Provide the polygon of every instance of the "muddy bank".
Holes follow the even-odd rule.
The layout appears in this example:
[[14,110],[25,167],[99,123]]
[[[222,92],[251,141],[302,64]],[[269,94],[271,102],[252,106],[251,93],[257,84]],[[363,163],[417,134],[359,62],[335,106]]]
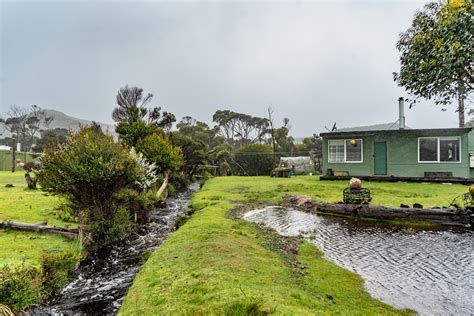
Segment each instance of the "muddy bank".
[[287,207],[291,207],[308,212],[315,213],[335,214],[353,217],[370,218],[379,220],[408,221],[419,221],[439,225],[468,227],[472,227],[472,223],[474,219],[474,215],[472,211],[467,209],[442,208],[403,208],[389,207],[366,204],[359,204],[329,203],[315,201],[306,196],[300,195],[288,195],[283,198],[282,205]]

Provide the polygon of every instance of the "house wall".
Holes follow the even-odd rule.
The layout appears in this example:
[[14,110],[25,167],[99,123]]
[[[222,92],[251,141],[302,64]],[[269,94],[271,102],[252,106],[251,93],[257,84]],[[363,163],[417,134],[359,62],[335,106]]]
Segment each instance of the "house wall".
[[[374,175],[374,142],[379,141],[387,141],[387,175],[399,177],[423,177],[425,172],[452,172],[453,176],[465,178],[474,177],[474,169],[469,169],[469,148],[474,152],[474,134],[472,131],[469,136],[464,132],[447,134],[442,131],[438,131],[436,135],[420,130],[412,131],[408,130],[400,131],[378,131],[371,133],[363,133],[359,135],[355,132],[353,136],[345,135],[336,135],[323,137],[323,173],[325,174],[329,168],[335,171],[348,171],[349,175],[358,176],[367,176]],[[435,137],[438,136],[461,136],[461,163],[418,163],[418,137]],[[328,139],[351,139],[352,137],[363,140],[363,163],[328,163]]]

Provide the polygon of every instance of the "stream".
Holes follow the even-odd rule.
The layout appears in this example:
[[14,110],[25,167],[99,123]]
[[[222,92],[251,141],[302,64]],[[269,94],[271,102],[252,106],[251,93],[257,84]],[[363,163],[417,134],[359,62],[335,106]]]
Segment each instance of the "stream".
[[166,207],[154,210],[151,215],[151,222],[141,227],[136,233],[126,240],[109,245],[100,249],[81,262],[78,270],[72,281],[63,289],[58,297],[45,306],[29,311],[30,315],[116,315],[129,288],[143,263],[142,255],[146,252],[151,252],[164,242],[174,228],[177,217],[187,215],[190,211],[187,205],[191,195],[199,189],[199,182],[190,185],[186,191],[178,193],[176,197],[168,198],[166,202]]
[[422,315],[474,315],[474,231],[428,230],[422,231],[363,221],[330,216],[319,216],[295,210],[278,207],[268,207],[263,209],[249,212],[244,215],[244,219],[257,223],[261,223],[276,230],[282,236],[295,236],[301,234],[321,249],[327,259],[342,267],[359,274],[364,280],[365,287],[373,297],[398,308],[410,308]]

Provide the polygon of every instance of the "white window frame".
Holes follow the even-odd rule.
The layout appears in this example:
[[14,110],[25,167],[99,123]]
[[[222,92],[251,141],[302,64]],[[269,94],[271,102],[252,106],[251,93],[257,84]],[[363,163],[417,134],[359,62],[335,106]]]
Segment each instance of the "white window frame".
[[[458,164],[462,163],[462,154],[461,137],[459,136],[433,136],[429,137],[419,137],[418,140],[418,147],[417,151],[418,159],[418,163],[423,164],[428,164],[432,163],[439,164],[437,163],[444,164]],[[440,141],[443,140],[453,140],[458,138],[459,142],[459,161],[440,161]],[[437,139],[437,161],[421,161],[420,158],[420,140],[422,139]]]
[[[346,155],[347,153],[346,146],[347,148],[347,141],[349,141],[353,139],[354,138],[349,138],[351,139],[329,139],[328,142],[327,150],[328,152],[328,163],[363,163],[363,147],[364,149],[363,143],[363,139],[355,139],[356,141],[360,141],[361,147],[361,160],[359,161],[347,161]],[[344,161],[339,162],[331,161],[330,160],[330,142],[333,141],[340,141],[343,140],[344,144]]]

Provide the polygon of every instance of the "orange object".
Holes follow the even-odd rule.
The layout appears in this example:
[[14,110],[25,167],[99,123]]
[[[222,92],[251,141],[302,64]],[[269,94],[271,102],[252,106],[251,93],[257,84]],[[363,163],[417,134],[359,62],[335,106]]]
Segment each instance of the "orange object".
[[469,190],[470,194],[474,196],[474,185],[471,185],[469,188]]

